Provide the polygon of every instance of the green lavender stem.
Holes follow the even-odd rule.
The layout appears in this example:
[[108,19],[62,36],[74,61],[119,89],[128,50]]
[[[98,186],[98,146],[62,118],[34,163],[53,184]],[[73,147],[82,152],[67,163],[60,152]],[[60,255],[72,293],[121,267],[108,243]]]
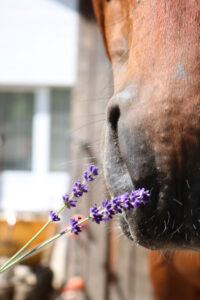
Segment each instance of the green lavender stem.
[[[60,237],[64,234],[70,231],[74,231],[76,233],[80,232],[80,227],[78,231],[76,225],[80,225],[86,221],[90,219],[94,220],[98,225],[102,221],[109,220],[114,214],[121,213],[123,209],[138,208],[138,205],[145,204],[149,201],[150,194],[148,190],[144,190],[144,189],[138,189],[138,191],[132,191],[130,195],[125,194],[119,195],[117,199],[112,199],[111,201],[105,200],[106,202],[102,202],[102,206],[106,208],[101,209],[101,207],[97,208],[96,204],[90,209],[91,215],[82,220],[78,221],[79,220],[72,219],[71,226],[40,244],[34,248],[18,257],[21,252],[48,226],[51,221],[50,219],[30,241],[20,250],[5,264],[1,267],[0,272],[1,273],[8,269],[17,263],[21,261],[31,254],[35,252]],[[65,204],[58,212],[59,213],[65,208]],[[75,221],[75,224],[72,222]],[[118,201],[116,204],[116,200]]]
[[[5,267],[11,264],[13,261],[14,260],[30,245],[39,235],[43,232],[52,221],[52,220],[49,219],[43,226],[29,241],[17,252],[0,268],[0,272],[4,271]],[[64,210],[65,206],[64,204],[58,211],[57,213],[59,214],[60,213]]]
[[[38,250],[42,248],[70,231],[71,231],[71,227],[68,227],[68,228],[50,238],[40,244],[34,248],[28,251],[21,256],[17,258],[16,258],[16,255],[13,256],[5,265],[1,267],[0,272],[1,273],[2,273],[16,264],[20,262],[30,255],[34,253]],[[92,218],[90,216],[83,219],[78,222],[79,226],[80,225],[86,221],[87,221]],[[44,225],[38,233],[37,236],[39,235],[39,232],[41,233],[44,226],[46,225],[45,229],[48,225],[47,224],[51,222],[52,221],[49,221]],[[28,244],[28,243],[23,247],[24,249],[21,252],[21,248],[16,254],[18,254],[17,256],[19,256],[18,252],[19,253],[20,251],[20,253],[25,249],[24,247]],[[33,241],[34,236],[31,240]],[[13,261],[15,258],[17,259],[14,261]],[[62,211],[61,209],[60,211]]]
[[[68,232],[68,230],[63,231],[63,233],[55,235],[54,237],[48,240],[47,240],[40,245],[38,249],[37,247],[31,250],[20,257],[19,257],[22,252],[41,234],[53,220],[51,219],[49,219],[43,226],[27,243],[9,259],[8,260],[4,265],[0,267],[0,273],[4,271],[17,262],[20,261],[28,255],[34,252],[60,236],[61,235],[67,232]],[[90,165],[87,170],[86,173],[89,172],[90,176],[94,176],[98,175],[98,167],[97,169],[94,165]],[[70,204],[69,207],[66,203],[57,211],[57,215],[58,215],[63,211],[66,206],[69,208],[70,208]],[[86,174],[86,177],[84,176],[85,177],[82,183],[83,184],[85,184],[86,181],[91,181],[87,179],[88,178],[90,179],[89,175]],[[72,193],[68,200],[72,200],[75,195]],[[82,223],[81,221],[80,225]]]

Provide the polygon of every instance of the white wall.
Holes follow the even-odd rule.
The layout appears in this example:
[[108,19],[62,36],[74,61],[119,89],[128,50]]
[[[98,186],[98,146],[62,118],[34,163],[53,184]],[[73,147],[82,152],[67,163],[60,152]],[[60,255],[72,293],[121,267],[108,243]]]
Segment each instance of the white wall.
[[[35,90],[33,124],[33,130],[32,137],[33,135],[32,156],[32,171],[6,170],[0,173],[0,210],[8,212],[30,211],[44,213],[50,209],[59,209],[62,204],[62,195],[66,193],[69,185],[69,174],[65,172],[49,172],[50,152],[50,120],[51,116],[50,111],[50,92],[48,88],[38,88]],[[0,110],[1,108],[1,102],[0,104]]]
[[62,86],[69,86],[73,85],[75,81],[76,67],[77,43],[78,17],[76,10],[77,4],[77,0],[0,0],[0,85],[24,85]]
[[12,211],[21,211],[25,212],[30,211],[43,213],[51,209],[57,210],[63,205],[62,196],[67,192],[68,192],[67,188],[69,183],[69,175],[55,172],[52,173],[40,174],[32,172],[14,171],[6,171],[1,174],[0,173],[1,192],[1,196],[2,200],[0,204],[0,209],[7,212]]
[[[7,90],[20,87],[23,89],[30,87],[37,91],[37,103],[41,106],[47,99],[49,88],[63,86],[69,87],[75,85],[76,73],[76,69],[78,30],[78,14],[77,12],[78,0],[0,0],[0,88]],[[66,192],[69,180],[69,175],[63,172],[57,173],[48,171],[49,153],[49,112],[47,108],[45,113],[41,113],[36,106],[33,123],[33,169],[31,172],[15,171],[5,171],[0,174],[0,209],[4,210],[23,211],[42,211],[59,207],[62,194]]]

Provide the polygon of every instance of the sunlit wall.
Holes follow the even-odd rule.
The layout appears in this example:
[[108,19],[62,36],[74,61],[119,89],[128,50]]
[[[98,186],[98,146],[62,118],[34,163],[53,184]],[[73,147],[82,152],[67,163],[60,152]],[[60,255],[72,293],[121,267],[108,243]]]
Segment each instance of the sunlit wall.
[[76,70],[78,23],[77,0],[0,0],[0,126],[0,211],[43,211],[57,207],[58,200],[66,190],[69,178],[68,171],[68,140],[71,91],[76,81]]

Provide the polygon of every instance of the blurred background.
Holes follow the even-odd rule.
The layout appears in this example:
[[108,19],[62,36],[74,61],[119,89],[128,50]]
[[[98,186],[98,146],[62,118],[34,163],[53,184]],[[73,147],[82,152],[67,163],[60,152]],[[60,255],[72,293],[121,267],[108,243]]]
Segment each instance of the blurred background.
[[[58,209],[62,204],[62,195],[70,189],[71,184],[81,176],[84,169],[91,163],[95,163],[100,168],[100,175],[91,188],[87,198],[82,199],[78,209],[73,210],[72,214],[88,215],[90,206],[94,203],[100,203],[107,195],[102,175],[101,158],[102,130],[105,118],[105,109],[107,101],[112,94],[112,83],[111,66],[106,56],[93,13],[90,0],[0,0],[0,265],[20,248],[48,219],[48,211]],[[151,299],[146,250],[134,245],[123,237],[116,220],[108,225],[89,224],[84,232],[77,238],[70,236],[63,237],[51,246],[26,260],[21,264],[0,275],[0,300],[64,299],[109,300]],[[65,227],[71,214],[66,211],[63,215],[61,224],[51,224],[33,246],[53,235],[60,229]]]

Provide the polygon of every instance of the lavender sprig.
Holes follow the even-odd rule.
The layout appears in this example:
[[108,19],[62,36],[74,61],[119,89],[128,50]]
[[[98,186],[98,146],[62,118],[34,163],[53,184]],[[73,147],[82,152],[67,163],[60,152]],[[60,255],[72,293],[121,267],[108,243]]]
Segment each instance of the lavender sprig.
[[76,207],[78,200],[73,198],[80,198],[83,194],[88,192],[88,185],[85,184],[86,181],[89,182],[94,180],[94,176],[97,176],[98,174],[98,168],[93,164],[89,166],[88,165],[87,170],[86,169],[83,173],[83,177],[84,179],[82,183],[80,179],[76,180],[72,186],[72,192],[70,196],[68,193],[67,193],[62,196],[63,202],[64,202],[64,206],[56,213],[57,212],[50,211],[50,217],[51,221],[56,222],[60,220],[60,219],[58,216],[63,210],[66,207],[70,209],[72,207]]
[[[68,228],[64,230],[50,238],[40,244],[32,249],[28,251],[19,257],[15,258],[17,259],[11,262],[3,268],[3,266],[0,270],[0,274],[1,273],[5,271],[26,258],[30,255],[34,253],[38,250],[49,244],[63,235],[70,232],[73,232],[73,228],[69,227]],[[82,224],[90,219],[90,217],[86,217],[88,218],[83,219],[79,221],[78,220],[77,226],[81,227],[79,228],[81,229],[83,225],[80,224]]]
[[93,181],[98,174],[98,169],[94,165],[90,165],[87,169],[83,174],[84,179],[82,183],[80,179],[75,182],[72,187],[72,191],[71,195],[66,194],[62,197],[64,202],[64,206],[60,207],[62,208],[56,212],[50,211],[49,215],[50,217],[48,221],[43,226],[25,245],[4,264],[0,269],[0,273],[3,272],[12,266],[21,261],[29,255],[40,249],[51,242],[58,238],[64,234],[70,231],[76,235],[78,235],[82,230],[84,222],[90,219],[94,221],[99,224],[103,221],[108,221],[115,215],[122,212],[124,210],[129,210],[133,208],[136,208],[142,204],[146,204],[149,200],[150,195],[148,191],[143,188],[131,192],[131,194],[126,193],[118,196],[114,198],[109,201],[106,199],[103,201],[101,207],[99,207],[95,204],[91,207],[90,211],[90,215],[86,218],[82,220],[81,218],[76,219],[72,218],[70,220],[70,225],[68,228],[42,243],[29,251],[28,251],[20,256],[20,255],[42,232],[51,222],[55,222],[60,221],[59,215],[65,207],[69,208],[76,207],[77,202],[77,198],[80,198],[83,194],[88,192],[88,185],[85,184],[85,182]]
[[60,220],[59,214],[67,207],[67,208],[76,207],[77,201],[74,197],[80,198],[83,194],[84,193],[88,191],[88,187],[85,183],[85,181],[90,181],[85,178],[85,172],[88,172],[88,176],[94,176],[98,175],[98,168],[92,164],[87,169],[83,174],[84,179],[81,183],[80,179],[74,183],[73,187],[72,188],[72,192],[70,196],[66,194],[62,197],[64,202],[64,204],[57,212],[51,211],[49,213],[49,219],[37,233],[21,248],[0,268],[0,272],[3,272],[5,268],[11,264],[31,243],[46,229],[51,222],[56,222]]
[[8,269],[17,263],[20,262],[31,254],[42,248],[63,235],[69,232],[72,232],[77,235],[83,230],[81,230],[84,226],[82,224],[90,219],[94,221],[99,225],[102,221],[106,221],[111,218],[118,213],[122,213],[123,210],[128,210],[136,208],[140,205],[145,204],[149,201],[150,195],[149,191],[144,189],[140,189],[138,190],[132,191],[130,195],[128,194],[123,194],[118,196],[114,198],[109,201],[107,199],[102,202],[102,207],[98,208],[96,204],[93,205],[90,210],[90,215],[84,219],[78,218],[77,219],[73,218],[70,219],[70,226],[66,229],[50,238],[34,248],[28,251],[21,256],[16,259],[0,269],[0,273]]
[[65,204],[67,208],[76,207],[77,201],[78,200],[73,198],[80,198],[83,194],[88,192],[88,185],[84,184],[87,182],[93,181],[98,174],[98,168],[93,164],[89,166],[88,165],[87,170],[86,169],[83,173],[83,177],[84,179],[82,183],[80,179],[75,182],[72,186],[72,192],[70,197],[68,194],[63,195],[62,200],[63,198],[64,204]]
[[149,191],[144,189],[132,190],[131,194],[125,193],[127,194],[122,194],[114,198],[109,201],[107,199],[102,202],[102,206],[98,208],[96,204],[91,208],[90,209],[90,215],[93,221],[95,221],[98,225],[102,221],[107,221],[111,219],[115,215],[119,213],[121,214],[124,210],[130,210],[130,209],[139,207],[142,204],[146,204],[149,200],[150,195]]

